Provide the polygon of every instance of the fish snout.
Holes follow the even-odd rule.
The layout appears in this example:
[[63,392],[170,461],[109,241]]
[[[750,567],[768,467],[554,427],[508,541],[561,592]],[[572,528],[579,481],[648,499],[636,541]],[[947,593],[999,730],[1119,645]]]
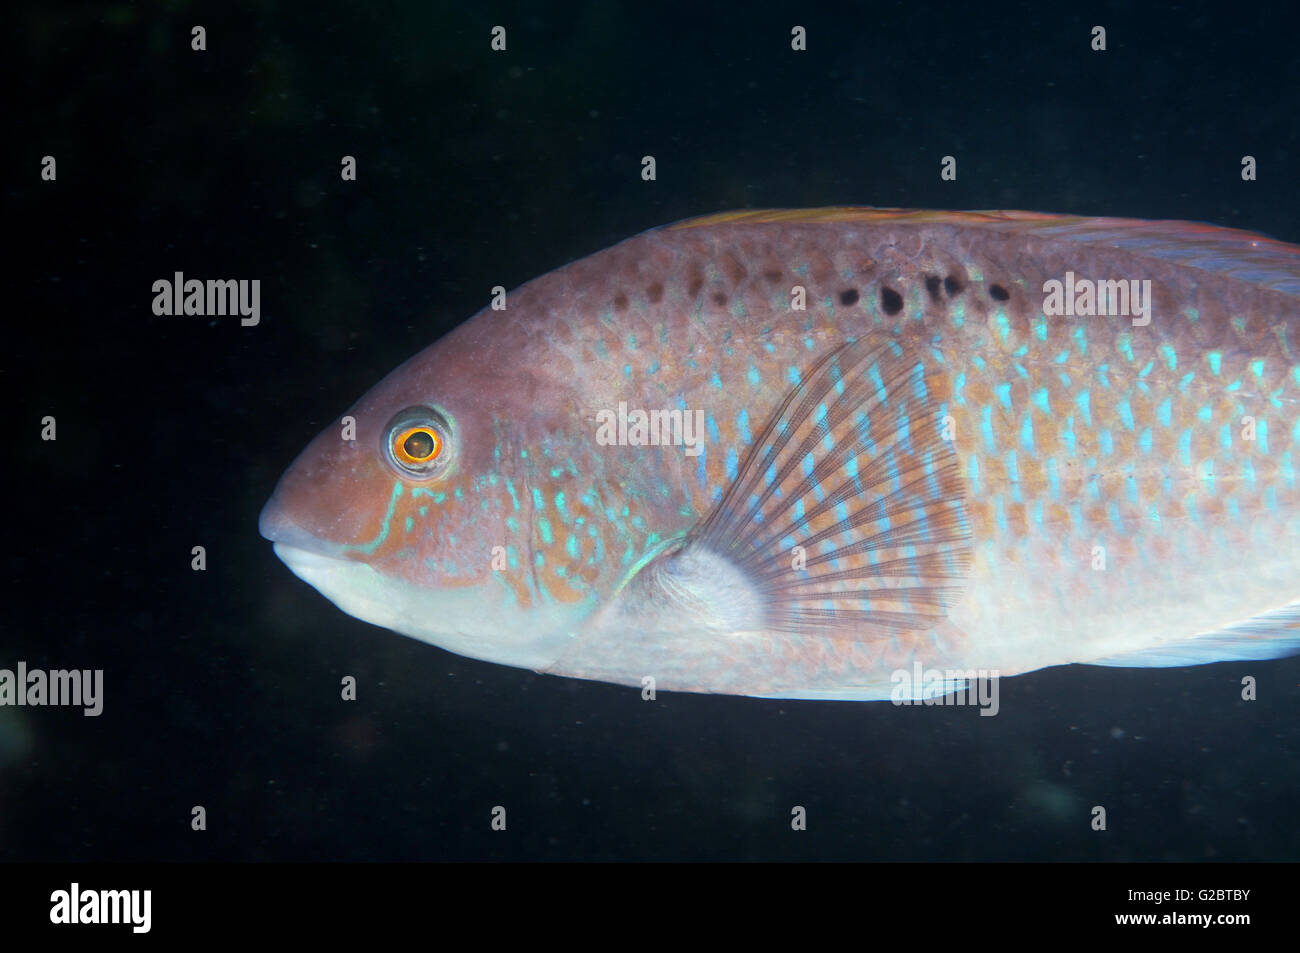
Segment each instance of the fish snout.
[[274,494],[263,507],[259,516],[258,527],[260,535],[277,545],[277,552],[281,546],[336,558],[342,556],[342,547],[338,544],[320,538],[294,521],[278,498],[278,494]]

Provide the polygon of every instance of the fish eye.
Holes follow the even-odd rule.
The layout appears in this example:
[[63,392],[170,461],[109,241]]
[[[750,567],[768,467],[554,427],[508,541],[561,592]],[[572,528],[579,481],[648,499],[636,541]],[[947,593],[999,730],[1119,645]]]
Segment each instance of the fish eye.
[[449,457],[447,446],[450,430],[445,419],[435,411],[426,407],[411,407],[397,414],[385,428],[384,447],[388,461],[401,475],[417,479],[434,477],[444,471]]

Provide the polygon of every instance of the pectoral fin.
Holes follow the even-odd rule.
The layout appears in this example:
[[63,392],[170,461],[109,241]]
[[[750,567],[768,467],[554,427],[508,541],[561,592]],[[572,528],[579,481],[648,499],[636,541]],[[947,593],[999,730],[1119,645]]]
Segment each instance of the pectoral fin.
[[639,611],[674,629],[774,632],[856,640],[880,639],[936,626],[962,594],[970,562],[970,537],[963,503],[965,490],[951,442],[942,436],[939,409],[928,397],[922,364],[892,337],[880,336],[842,345],[811,367],[756,436],[732,483],[706,518],[677,547],[648,563],[628,586]]

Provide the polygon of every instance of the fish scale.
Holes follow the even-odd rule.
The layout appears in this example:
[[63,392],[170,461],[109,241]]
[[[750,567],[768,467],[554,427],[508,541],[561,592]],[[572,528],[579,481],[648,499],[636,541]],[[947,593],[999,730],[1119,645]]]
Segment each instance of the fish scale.
[[[529,283],[405,364],[349,411],[361,424],[352,446],[326,431],[286,476],[263,517],[263,532],[287,546],[329,556],[299,573],[350,612],[467,654],[563,674],[635,684],[648,674],[663,688],[801,697],[888,698],[893,673],[914,664],[1015,673],[1072,661],[1150,665],[1275,656],[1295,649],[1300,493],[1296,481],[1300,256],[1292,245],[1213,226],[1023,214],[834,209],[727,213],[648,232]],[[427,487],[411,484],[378,454],[387,420],[406,405],[440,407],[451,421],[452,468]],[[1045,283],[1071,273],[1079,280],[1150,280],[1152,317],[1046,315]],[[700,414],[703,440],[695,457],[679,446],[602,446],[598,421],[620,406]],[[496,546],[508,556],[504,570],[487,558]],[[806,543],[805,567],[790,559]]]

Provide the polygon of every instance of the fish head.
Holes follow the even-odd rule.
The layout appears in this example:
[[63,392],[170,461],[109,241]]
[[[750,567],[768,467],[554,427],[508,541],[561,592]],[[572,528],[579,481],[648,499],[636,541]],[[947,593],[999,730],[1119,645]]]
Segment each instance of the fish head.
[[350,615],[467,656],[533,669],[545,669],[564,647],[570,605],[538,605],[529,580],[530,535],[528,423],[538,418],[536,409],[556,405],[552,395],[539,393],[546,381],[493,361],[473,336],[454,333],[397,368],[312,441],[282,477],[260,516],[259,530],[291,570]]

